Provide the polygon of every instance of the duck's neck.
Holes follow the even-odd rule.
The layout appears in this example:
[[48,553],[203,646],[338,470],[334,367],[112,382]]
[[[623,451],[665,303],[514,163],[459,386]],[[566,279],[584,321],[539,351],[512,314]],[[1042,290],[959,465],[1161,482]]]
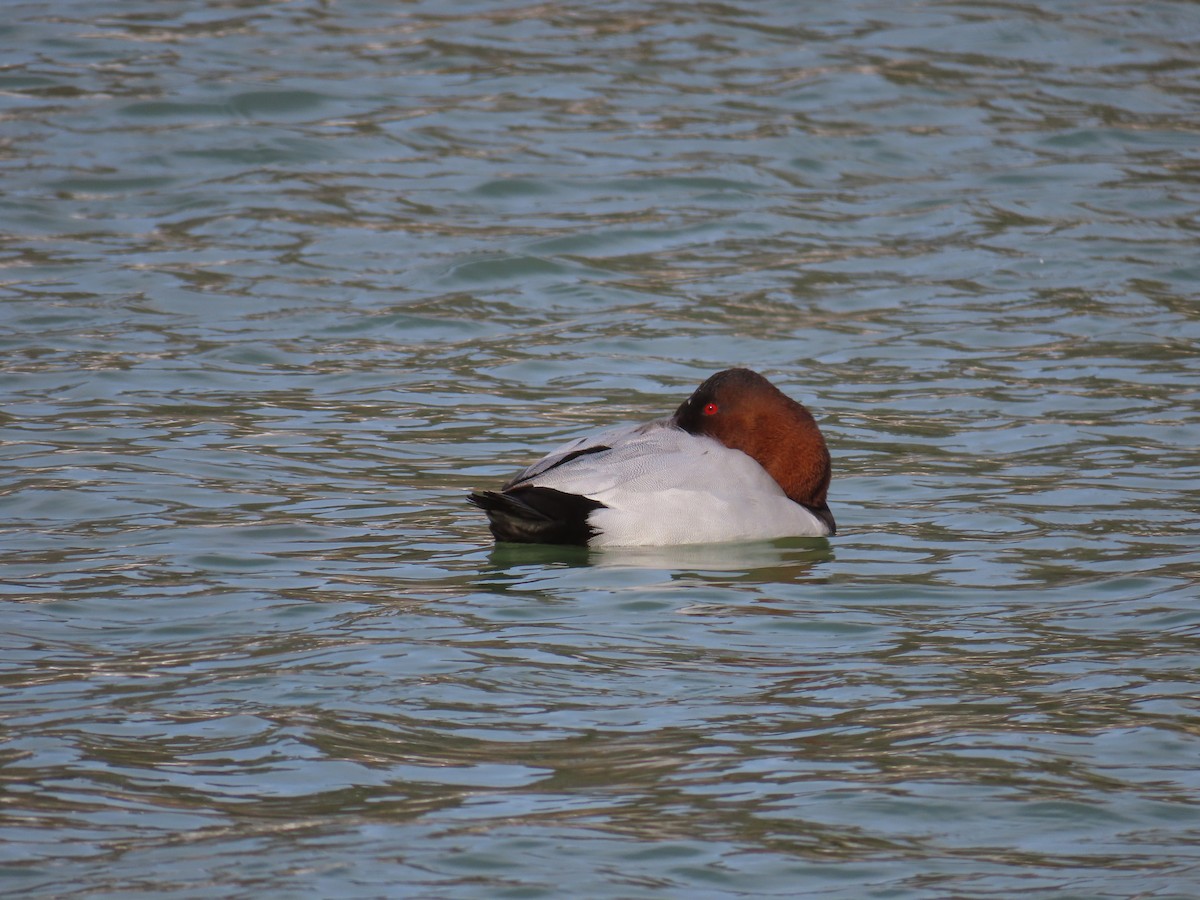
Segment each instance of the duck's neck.
[[746,433],[754,435],[753,446],[740,448],[754,457],[780,486],[790,499],[806,506],[819,509],[825,506],[831,475],[830,455],[822,435],[811,413],[800,404],[788,398],[792,415],[782,421],[777,417],[772,417]]

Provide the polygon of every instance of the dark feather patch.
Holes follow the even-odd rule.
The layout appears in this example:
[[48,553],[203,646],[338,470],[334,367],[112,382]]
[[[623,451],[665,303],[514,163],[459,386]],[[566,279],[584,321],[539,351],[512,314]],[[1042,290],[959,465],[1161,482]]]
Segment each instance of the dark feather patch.
[[530,480],[582,456],[611,450],[611,447],[604,445],[595,445],[564,454],[560,457],[547,457],[514,477],[503,486],[503,490],[507,491],[525,481]]
[[523,543],[564,544],[586,545],[597,532],[587,521],[591,512],[606,505],[588,497],[536,486],[518,488],[504,492],[486,491],[472,493],[467,500],[487,513],[491,531],[497,541]]

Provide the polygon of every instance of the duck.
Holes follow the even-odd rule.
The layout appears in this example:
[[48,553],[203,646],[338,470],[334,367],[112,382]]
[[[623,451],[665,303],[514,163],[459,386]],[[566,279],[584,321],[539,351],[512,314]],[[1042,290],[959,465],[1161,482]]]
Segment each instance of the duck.
[[495,542],[582,545],[589,547],[661,546],[763,540],[797,536],[833,536],[837,526],[827,503],[832,460],[814,415],[754,370],[733,367],[709,376],[671,415],[640,424],[616,426],[567,443],[518,473],[499,489],[472,492],[466,500],[486,513]]

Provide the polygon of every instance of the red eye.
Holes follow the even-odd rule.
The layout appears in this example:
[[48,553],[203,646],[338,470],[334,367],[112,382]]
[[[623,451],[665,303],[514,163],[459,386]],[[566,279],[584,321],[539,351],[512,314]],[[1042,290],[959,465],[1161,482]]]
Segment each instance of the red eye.
[[715,414],[718,412],[718,408],[717,404],[710,402],[703,407],[703,415],[710,416]]

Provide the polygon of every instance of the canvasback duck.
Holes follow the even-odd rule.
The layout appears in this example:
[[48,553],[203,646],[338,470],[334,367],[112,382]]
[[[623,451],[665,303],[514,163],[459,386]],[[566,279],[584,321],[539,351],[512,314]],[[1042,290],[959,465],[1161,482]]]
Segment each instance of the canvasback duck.
[[467,500],[486,512],[492,533],[498,542],[626,546],[691,544],[834,534],[837,526],[825,500],[830,480],[830,457],[822,435],[811,413],[754,371],[735,367],[708,377],[672,416],[637,425],[616,427],[569,442],[512,478],[500,491],[473,492]]

